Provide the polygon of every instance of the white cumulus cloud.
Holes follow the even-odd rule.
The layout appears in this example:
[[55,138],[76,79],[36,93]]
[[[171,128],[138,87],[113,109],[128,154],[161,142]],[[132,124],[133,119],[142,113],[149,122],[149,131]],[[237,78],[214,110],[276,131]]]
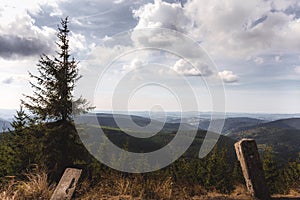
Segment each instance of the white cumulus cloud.
[[233,0],[220,1],[216,0],[205,1],[191,0],[185,6],[185,12],[195,24],[194,28],[190,30],[192,36],[196,39],[201,41],[203,46],[212,54],[217,56],[244,57],[251,55],[256,55],[259,53],[265,54],[273,51],[292,50],[296,51],[300,50],[300,19],[293,14],[287,12],[287,8],[297,7],[297,1],[288,1],[270,0],[266,1],[256,0],[247,1]]
[[260,65],[264,63],[264,59],[261,57],[256,57],[254,60],[254,62],[257,64],[255,65]]
[[143,64],[143,62],[138,59],[133,59],[130,64],[124,65],[123,66],[123,70],[133,70],[138,68],[142,66]]
[[223,71],[218,73],[219,77],[226,83],[231,83],[238,82],[238,76],[231,71],[225,70]]
[[164,2],[161,0],[155,0],[154,3],[148,3],[136,10],[132,10],[135,18],[139,19],[139,21],[136,27],[135,26],[136,29],[141,28],[166,28],[182,32],[186,32],[190,24],[191,26],[191,19],[188,17],[179,3],[170,3]]
[[281,56],[276,56],[275,55],[274,60],[278,63],[282,61],[281,59]]
[[190,76],[207,76],[212,74],[212,73],[207,64],[201,63],[199,62],[195,64],[198,66],[193,66],[189,63],[183,59],[179,59],[174,65],[172,68],[175,72],[181,75]]

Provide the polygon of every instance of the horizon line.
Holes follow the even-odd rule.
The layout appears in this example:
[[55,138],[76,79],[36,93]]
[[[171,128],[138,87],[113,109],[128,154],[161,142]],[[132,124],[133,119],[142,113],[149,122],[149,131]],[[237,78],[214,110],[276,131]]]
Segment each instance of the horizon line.
[[[287,112],[286,113],[282,112],[269,112],[261,111],[263,112],[257,111],[253,112],[249,111],[225,111],[224,114],[258,114],[281,115],[300,115],[300,112],[291,113]],[[110,113],[114,112],[118,113],[118,112],[122,113],[127,112],[146,112],[163,113],[160,111],[140,110],[131,110],[125,111],[127,110],[122,111],[104,110],[95,110],[90,113],[93,113],[110,112]],[[191,112],[198,113],[221,113],[223,112],[211,111],[185,111],[167,110],[169,111],[165,111],[165,113],[193,113]],[[18,108],[0,108],[0,110],[17,111],[20,109]]]

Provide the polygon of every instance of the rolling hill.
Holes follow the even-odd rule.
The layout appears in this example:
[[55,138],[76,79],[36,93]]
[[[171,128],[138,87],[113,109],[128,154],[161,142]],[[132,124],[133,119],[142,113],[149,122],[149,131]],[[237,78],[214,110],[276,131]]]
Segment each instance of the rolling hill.
[[[227,135],[231,133],[237,132],[241,130],[246,129],[249,127],[256,126],[262,124],[266,122],[265,120],[258,119],[246,117],[237,117],[233,118],[226,118],[224,124],[224,126],[222,132],[223,135]],[[210,120],[202,120],[201,122],[200,120],[199,127],[200,129],[207,130],[208,126],[209,126]]]
[[[267,145],[272,145],[276,156],[282,163],[286,163],[290,159],[295,159],[300,151],[299,143],[300,141],[300,118],[293,118],[270,121],[246,117],[236,117],[234,118],[227,118],[223,128],[221,140],[226,141],[232,145],[234,142],[244,138],[251,138],[255,139],[258,145],[260,152],[262,152]],[[96,123],[94,120],[93,128],[99,128],[99,123],[105,131],[109,138],[116,144],[121,147],[125,145],[124,141],[132,143],[135,149],[131,149],[132,151],[137,152],[141,151],[146,152],[159,149],[173,139],[177,130],[180,125],[180,119],[169,120],[166,124],[156,120],[152,120],[153,126],[162,127],[162,129],[158,131],[159,133],[149,138],[137,138],[126,135],[123,131],[132,131],[136,130],[130,123],[131,120],[142,127],[139,131],[144,132],[143,127],[149,126],[150,119],[145,117],[124,115],[117,115],[98,113]],[[196,145],[191,146],[194,152],[196,146],[200,147],[204,138],[206,133],[205,129],[209,126],[209,119],[201,119],[198,129]],[[195,125],[191,122],[197,119],[182,119],[183,123],[182,124],[183,129],[188,130],[195,129]],[[92,116],[86,115],[83,117],[78,119],[80,123],[89,123],[93,121]],[[120,130],[116,120],[123,125],[123,130]],[[154,127],[153,131],[157,131]]]
[[255,126],[247,127],[242,130],[234,132],[228,135],[230,137],[235,140],[238,140],[244,138],[251,138],[255,139],[261,152],[268,145],[272,146],[275,154],[280,161],[286,162],[290,159],[295,159],[300,151],[300,144],[299,146],[300,138],[300,118],[291,118],[289,119],[285,119],[259,124]]
[[[110,114],[96,114],[97,121],[95,121],[95,117],[91,115],[85,115],[80,117],[76,120],[77,124],[81,124],[84,133],[82,134],[89,143],[91,148],[98,148],[99,145],[93,145],[97,143],[102,145],[103,141],[94,134],[99,131],[100,127],[108,138],[116,145],[121,148],[127,147],[129,151],[138,153],[143,152],[143,153],[150,152],[157,150],[163,147],[171,141],[176,135],[179,126],[181,126],[184,132],[184,136],[190,137],[190,131],[196,129],[192,126],[187,124],[171,123],[164,123],[157,121],[153,120],[152,123],[158,126],[162,126],[163,128],[157,132],[157,134],[147,138],[142,138],[134,137],[126,133],[134,133],[134,134],[145,133],[143,128],[139,132],[130,125],[129,121],[132,119],[134,122],[143,127],[147,126],[150,122],[150,119],[144,117],[123,115],[115,115],[114,117]],[[197,157],[201,146],[206,135],[207,131],[198,129],[197,133],[194,141],[184,156],[191,157]],[[226,146],[231,156],[236,160],[233,145],[235,141],[228,137],[221,135],[219,139],[218,144],[222,147]],[[123,130],[119,129],[118,125],[115,121],[117,120],[124,124],[123,129]],[[124,133],[124,129],[127,131]],[[185,138],[180,138],[183,140]]]

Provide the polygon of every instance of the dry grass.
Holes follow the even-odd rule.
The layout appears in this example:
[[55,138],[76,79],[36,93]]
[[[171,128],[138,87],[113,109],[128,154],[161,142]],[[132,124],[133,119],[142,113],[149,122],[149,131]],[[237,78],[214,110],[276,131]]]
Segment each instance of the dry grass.
[[294,188],[296,189],[291,189],[288,194],[284,195],[273,195],[274,198],[299,198],[300,200],[300,188]]
[[191,198],[194,200],[253,200],[255,199],[251,198],[246,189],[245,186],[241,185],[237,185],[234,191],[230,194],[229,195],[221,194],[217,192],[208,192],[205,194],[199,196],[195,196]]
[[[245,186],[241,185],[236,186],[235,190],[230,195],[226,195],[215,192],[206,191],[201,185],[179,185],[173,182],[171,177],[161,178],[163,177],[151,178],[147,178],[137,174],[128,176],[116,173],[114,174],[107,174],[100,178],[100,183],[92,188],[88,180],[82,181],[79,184],[76,188],[75,197],[74,199],[89,200],[132,200],[153,199],[158,200],[179,199],[183,200],[187,199],[192,200],[253,200],[247,193]],[[8,183],[5,188],[0,189],[0,200],[43,200],[50,199],[51,195],[54,190],[54,186],[48,184],[46,171],[41,169],[36,168],[33,172],[26,174],[26,181],[18,181],[13,177],[8,177],[9,179]],[[300,197],[300,191],[299,190],[291,190],[289,195],[273,195],[274,199],[281,199],[295,197]]]
[[51,195],[54,190],[54,186],[53,185],[49,186],[47,180],[47,175],[46,171],[38,168],[35,168],[33,172],[26,174],[25,173],[26,181],[17,181],[12,177],[6,177],[10,179],[6,187],[1,189],[0,192],[0,199],[3,200],[39,200],[50,199]]
[[82,191],[84,187],[88,187],[87,181],[83,181],[80,185],[80,189],[76,192],[82,195],[77,199],[88,200],[93,200],[97,199],[101,200],[108,199],[153,199],[170,199],[172,194],[172,187],[173,183],[171,178],[161,179],[153,180],[155,179],[149,179],[145,180],[141,175],[136,175],[128,177],[120,174],[118,175],[110,176],[102,179],[98,185],[89,191],[85,190],[85,192]]
[[[140,175],[136,175],[126,176],[119,174],[110,175],[105,175],[108,177],[101,177],[100,183],[92,189],[86,189],[90,187],[87,181],[81,182],[76,193],[76,199],[87,200],[132,200],[153,199],[157,200],[160,199],[164,200],[173,199],[179,199],[183,200],[188,199],[192,200],[193,199],[231,199],[231,195],[222,195],[215,192],[207,192],[202,186],[198,185],[189,185],[187,184],[179,185],[173,182],[171,177],[163,178],[144,178]],[[244,187],[240,186],[233,192],[232,196],[236,196],[240,199],[246,200],[250,200],[249,195],[243,195],[245,191]]]
[[248,195],[245,187],[241,185],[237,186],[233,193],[229,195],[226,195],[215,192],[208,192],[200,186],[187,186],[189,185],[182,186],[173,184],[172,179],[170,178],[163,179],[157,180],[152,179],[148,180],[143,180],[138,176],[131,178],[119,176],[107,180],[103,180],[101,184],[86,193],[82,196],[77,197],[76,199],[87,200],[140,200],[144,199],[155,200],[161,199],[165,200],[169,199],[192,200],[250,200],[254,199]]
[[17,194],[18,196],[16,189],[15,189],[17,184],[16,183],[14,180],[14,177],[7,177],[11,179],[8,183],[6,187],[1,189],[0,192],[0,199],[3,200],[13,200],[17,199]]

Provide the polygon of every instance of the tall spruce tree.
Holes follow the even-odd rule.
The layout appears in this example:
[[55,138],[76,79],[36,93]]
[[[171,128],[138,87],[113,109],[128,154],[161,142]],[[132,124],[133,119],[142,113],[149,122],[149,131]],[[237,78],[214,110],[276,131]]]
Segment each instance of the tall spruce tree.
[[28,117],[23,109],[23,108],[24,107],[20,106],[20,110],[16,112],[16,116],[15,114],[14,119],[12,123],[11,122],[11,126],[13,127],[15,133],[21,132],[25,127],[28,119]]
[[[34,90],[33,96],[24,95],[30,101],[22,101],[22,104],[27,108],[38,118],[42,120],[53,120],[70,121],[72,118],[72,105],[73,97],[72,92],[76,83],[81,77],[78,72],[78,63],[74,58],[70,59],[69,37],[68,20],[67,17],[61,20],[61,26],[58,26],[58,31],[57,35],[58,41],[56,43],[59,49],[57,52],[57,56],[50,57],[44,54],[41,56],[37,65],[38,67],[39,76],[29,73],[31,77],[36,80],[36,83],[29,82]],[[73,102],[82,112],[93,108],[88,106],[88,102],[81,97]]]

